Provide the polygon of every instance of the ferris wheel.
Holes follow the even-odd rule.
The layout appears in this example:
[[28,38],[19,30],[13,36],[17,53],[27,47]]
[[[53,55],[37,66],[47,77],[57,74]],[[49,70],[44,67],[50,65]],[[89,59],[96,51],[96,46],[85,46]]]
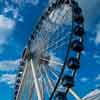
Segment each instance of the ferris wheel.
[[82,100],[72,89],[74,85],[74,80],[76,73],[80,66],[80,55],[83,49],[83,45],[84,25],[84,20],[82,12],[82,10],[79,6],[77,2],[73,0],[50,0],[47,7],[44,11],[42,16],[39,19],[30,37],[22,55],[20,63],[20,67],[16,78],[15,88],[14,95],[14,100],[67,100],[68,91],[69,92],[78,100]]

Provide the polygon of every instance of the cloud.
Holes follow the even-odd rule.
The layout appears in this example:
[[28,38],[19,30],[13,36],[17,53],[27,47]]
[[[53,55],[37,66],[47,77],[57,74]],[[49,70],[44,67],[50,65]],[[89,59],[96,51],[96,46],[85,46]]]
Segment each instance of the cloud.
[[24,19],[23,18],[21,13],[26,6],[31,4],[31,5],[35,6],[39,4],[39,0],[11,0],[10,2],[8,1],[1,1],[1,4],[5,4],[4,5],[2,12],[1,10],[2,14],[8,15],[6,16],[9,16],[10,13],[10,15],[14,20],[18,21],[23,22]]
[[86,55],[86,51],[85,50],[81,52],[83,53],[81,54]]
[[23,22],[24,19],[23,18],[20,12],[20,8],[18,7],[14,8],[14,7],[10,5],[6,7],[5,6],[2,12],[4,14],[9,15],[9,13],[10,13],[13,19],[13,20],[17,20],[18,21]]
[[19,16],[18,21],[20,22],[24,22],[24,20],[23,16]]
[[15,21],[11,19],[4,16],[5,15],[0,15],[0,49],[2,44],[3,45],[7,43],[8,41],[7,42],[8,39],[11,35],[15,25]]
[[9,74],[1,74],[0,81],[1,83],[5,83],[11,87],[12,89],[13,87],[15,82],[16,76],[16,74],[10,74],[12,72],[17,71],[19,67],[19,59],[17,60],[11,60],[7,61],[9,60],[5,61],[0,61],[0,71],[5,73],[9,73]]
[[98,33],[96,37],[96,44],[100,44],[100,33]]
[[2,46],[0,46],[0,53],[1,55],[4,51],[6,49]]
[[[99,12],[100,6],[100,0],[91,0],[91,2],[87,0],[76,0],[78,1],[80,5],[83,10],[83,13],[85,18],[85,22],[86,30],[87,28],[91,30],[91,29],[95,29],[95,25],[93,24],[97,23],[97,19],[99,19],[100,21],[99,17],[100,19],[100,10]],[[94,26],[93,27],[93,25],[94,25]]]
[[100,80],[100,75],[99,73],[96,77],[96,80]]
[[5,74],[0,77],[0,81],[1,83],[5,83],[9,85],[11,87],[13,87],[14,83],[15,85],[16,74]]
[[52,66],[60,66],[58,65],[63,66],[63,60],[62,62],[61,58],[55,56],[55,54],[51,52],[50,54],[50,58],[49,65]]
[[100,84],[96,84],[96,88],[100,88]]
[[9,11],[13,11],[13,7],[9,5],[5,5],[5,7],[3,9],[2,13],[8,13]]
[[12,30],[15,24],[15,21],[11,19],[4,16],[5,15],[0,15],[0,29],[5,30]]
[[100,59],[100,55],[95,54],[92,56],[96,59]]
[[87,77],[83,77],[79,79],[81,80],[79,81],[83,82],[87,82],[89,79]]
[[100,24],[97,24],[97,29],[96,34],[97,32],[95,41],[96,45],[100,44]]
[[19,5],[17,6],[21,6],[27,4],[38,5],[39,1],[40,0],[11,0],[12,2],[13,3]]
[[94,54],[93,57],[94,58],[96,63],[99,64],[100,64],[100,55],[98,54]]
[[33,5],[38,5],[39,1],[40,0],[25,0],[26,3],[29,3]]
[[11,71],[16,71],[18,69],[19,65],[18,61],[19,63],[19,60],[14,60],[12,61],[0,61],[0,71],[8,72]]

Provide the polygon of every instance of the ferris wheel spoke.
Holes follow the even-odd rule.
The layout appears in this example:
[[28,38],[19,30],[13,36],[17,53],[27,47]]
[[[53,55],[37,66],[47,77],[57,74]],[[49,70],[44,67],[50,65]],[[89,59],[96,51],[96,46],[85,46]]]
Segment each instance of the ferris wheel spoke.
[[45,46],[47,46],[48,40],[48,32],[41,28],[40,31],[41,32],[40,35],[41,33],[40,37],[42,38],[42,42],[43,42]]
[[54,65],[63,66],[63,64],[59,62],[57,62],[57,61],[53,59],[54,60],[49,60],[45,58],[40,58],[40,60],[49,62],[49,63]]
[[[53,47],[53,46],[57,45],[57,43],[62,42],[62,41],[67,39],[68,34],[63,36],[63,37],[59,37],[56,31],[55,33],[54,32],[52,36],[49,36],[49,33],[48,32],[43,32],[44,33],[44,39],[43,39],[44,41],[43,41],[45,43],[47,42],[47,43],[52,40],[53,42],[50,42],[49,46],[47,46],[46,50]],[[50,38],[48,39],[48,35]],[[53,36],[54,34],[55,36]],[[55,35],[56,32],[56,35]],[[42,34],[42,32],[41,33]],[[51,34],[51,33],[50,33]],[[43,37],[43,36],[42,37]],[[53,37],[52,36],[53,36]],[[52,38],[51,38],[52,37]],[[58,37],[58,38],[57,37]],[[54,39],[54,40],[53,40]],[[55,42],[56,41],[56,42]]]
[[[34,84],[33,77],[31,69],[31,66],[29,64],[28,69],[29,70],[27,76],[28,74],[27,79],[27,86],[25,87],[29,88],[27,90],[28,94],[27,92],[28,95],[27,98],[30,100],[30,98],[32,94],[33,89],[35,88]],[[29,77],[30,77],[30,78],[29,79]],[[29,97],[28,98],[28,96],[29,96]]]
[[54,86],[52,81],[50,79],[48,75],[48,72],[44,66],[42,66],[43,71],[44,71],[47,82],[50,89],[53,90],[53,86]]
[[65,42],[63,43],[58,45],[53,48],[52,47],[52,51],[55,51],[61,48],[62,47],[67,45],[67,43]]
[[[68,15],[72,15],[70,14],[68,14],[70,8],[71,11],[70,7],[69,10],[67,6],[67,9],[65,5],[62,15],[61,19],[62,17],[62,20],[63,20],[66,15],[67,18]],[[53,32],[53,35],[50,36],[50,40],[54,41],[52,40],[57,38],[56,37],[60,34],[57,34],[57,32]],[[59,17],[58,19],[56,18],[55,22],[56,24],[57,20],[59,20]],[[55,14],[51,14],[53,15],[51,19],[53,19],[54,15]],[[60,33],[62,33],[61,30],[63,29],[60,29]],[[61,26],[59,25],[63,23],[61,23],[58,25]],[[61,21],[59,22],[64,22],[62,21]],[[57,16],[57,15],[56,14],[56,16]],[[58,14],[58,16],[59,16],[59,15]],[[70,18],[71,18],[71,17],[70,16]],[[50,20],[49,19],[49,21],[50,21]],[[56,25],[57,27],[57,24]],[[61,27],[60,26],[60,28],[61,28]],[[58,31],[59,33],[59,30]],[[65,35],[64,34],[64,36],[65,36]],[[54,39],[54,37],[55,37],[55,38]],[[55,41],[56,41],[56,40],[55,39]]]
[[33,60],[31,58],[30,62],[32,70],[34,81],[36,92],[39,100],[40,100],[44,99],[42,97],[40,86],[39,81],[37,77],[35,66],[33,64]]
[[[58,40],[59,38],[61,38],[61,35],[59,35],[59,33],[64,33],[64,30],[62,30],[62,28],[60,27],[59,28],[61,28],[61,29],[60,29],[55,32],[52,32],[53,34],[50,36],[50,40],[53,40],[50,42]],[[62,36],[66,34],[62,34]],[[59,25],[60,26],[60,25]],[[58,32],[57,31],[58,31]],[[55,38],[54,38],[55,37]]]
[[49,43],[47,48],[54,47],[55,45],[64,41],[67,41],[67,36],[69,35],[65,35],[63,36],[58,38]]
[[[54,43],[54,42],[59,40],[64,37],[69,36],[63,32],[58,30],[60,32],[54,32],[53,36],[51,33],[49,37],[49,38],[48,42],[49,41],[48,45],[50,45]],[[62,37],[61,35],[62,33]]]
[[[66,40],[68,35],[64,35],[64,36],[58,38],[54,41],[53,41],[49,44],[47,45],[51,46],[58,43],[63,41]],[[49,48],[49,47],[48,46],[48,48]]]
[[40,33],[40,36],[45,45],[46,45],[47,41],[45,38],[47,33],[42,34],[41,30],[39,33]]
[[[54,68],[53,70],[49,65],[47,68],[46,66],[46,70],[51,73],[49,76],[50,81],[53,83],[53,90],[54,88],[54,87],[59,77],[59,72],[58,74],[55,70],[54,72]],[[62,89],[62,87],[60,87],[56,90],[60,91],[66,91],[66,89],[64,87],[63,90]],[[56,79],[52,78],[51,75],[52,74]],[[62,85],[61,84],[61,86],[62,86]]]
[[53,44],[52,44],[46,48],[42,50],[44,51],[42,52],[44,52],[50,49],[55,47],[55,49],[57,45],[60,45],[58,44],[62,42],[67,39],[65,38],[67,37],[63,37],[63,38],[58,41],[57,41]]
[[40,86],[42,97],[43,100],[44,100],[44,88],[45,86],[44,85],[43,78],[40,78],[39,81],[41,83]]
[[[52,38],[52,42],[55,38],[54,38],[56,34],[56,39],[59,35],[58,32],[59,32],[58,28],[59,30],[59,26],[54,23],[53,28],[54,29],[55,29],[55,31],[53,30],[52,32],[48,33],[49,37],[49,41],[51,41]],[[51,20],[47,20],[51,23],[51,25],[53,24],[49,21]]]
[[49,65],[47,69],[49,73],[50,72],[57,80],[59,76],[58,73],[51,67]]
[[[43,78],[43,76],[41,72],[41,69],[39,69],[39,73],[41,77],[38,79],[39,80],[39,83],[42,83],[40,84],[41,94],[42,94],[42,98],[44,98],[44,96],[43,96],[44,94],[43,94],[43,88],[44,88],[42,77]],[[29,100],[34,100],[32,98],[33,97],[33,94],[35,92],[35,84],[33,83],[30,90],[30,96],[29,96]],[[34,91],[34,92],[33,91]],[[35,96],[35,95],[34,96]]]
[[42,67],[40,65],[39,68],[40,78],[39,79],[41,84],[40,85],[42,96],[43,100],[44,100],[44,89],[45,87],[43,79],[44,77],[42,71]]
[[43,79],[45,87],[45,92],[48,96],[49,98],[50,96],[50,89],[47,83],[47,80],[45,79]]
[[39,50],[40,48],[40,50],[44,47],[45,43],[44,45],[42,38],[40,38],[40,35],[37,35],[37,40],[36,44]]
[[33,82],[31,89],[30,87],[29,99],[30,100],[32,100],[32,97],[33,93],[32,93],[34,89],[34,93],[35,91],[34,83]]
[[[46,93],[48,96],[49,98],[50,94],[50,88],[48,84],[48,82],[45,76],[45,74],[43,70],[43,68],[40,69],[43,71],[41,71],[43,74],[43,80],[44,90],[43,88],[44,92],[43,90],[44,94]],[[45,100],[45,96],[44,99]]]
[[53,90],[55,85],[55,81],[51,79],[49,75],[48,74],[48,70],[46,68],[49,66],[44,66],[44,69],[42,66],[43,70],[44,74],[45,72],[45,79],[44,77],[46,85],[47,86],[48,96],[50,97],[51,94]]
[[[56,35],[56,40],[58,35],[59,37],[59,33],[57,32],[53,32],[51,33],[44,31],[43,32],[43,28],[41,33],[44,33],[44,38],[45,36],[44,40],[46,41],[49,34],[50,34],[49,42],[52,38],[52,42],[53,40],[54,38],[55,40],[54,35]],[[56,25],[55,24],[55,26],[56,26]],[[62,32],[61,31],[61,33],[62,33]],[[64,33],[64,35],[65,35],[65,34]]]

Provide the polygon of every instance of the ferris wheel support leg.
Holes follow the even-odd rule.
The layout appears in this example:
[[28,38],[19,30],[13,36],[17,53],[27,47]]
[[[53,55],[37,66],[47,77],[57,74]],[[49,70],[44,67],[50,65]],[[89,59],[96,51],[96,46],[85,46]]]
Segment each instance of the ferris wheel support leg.
[[16,100],[20,100],[20,93],[23,83],[27,70],[28,65],[26,63],[25,68],[25,69],[23,73],[21,82],[19,87],[17,97],[16,95]]
[[40,87],[38,79],[36,75],[36,71],[32,60],[31,58],[30,62],[32,70],[32,72],[34,80],[35,87],[38,98],[38,100],[43,100],[43,97],[42,96]]
[[69,91],[70,94],[76,98],[76,100],[84,100],[82,99],[76,94],[74,90],[70,88]]

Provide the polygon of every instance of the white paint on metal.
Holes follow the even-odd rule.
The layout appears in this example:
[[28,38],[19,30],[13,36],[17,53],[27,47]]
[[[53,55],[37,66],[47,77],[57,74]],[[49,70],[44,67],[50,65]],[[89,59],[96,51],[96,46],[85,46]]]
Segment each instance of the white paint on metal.
[[36,91],[38,98],[38,100],[43,100],[43,97],[41,93],[41,89],[39,83],[39,81],[36,75],[36,70],[33,63],[32,59],[31,58],[30,62],[32,70],[34,81]]
[[76,99],[77,100],[84,100],[80,98],[75,92],[75,91],[70,88],[69,91],[69,93],[75,97]]
[[19,86],[18,92],[16,98],[16,100],[19,100],[20,93],[23,83],[27,69],[28,65],[27,67],[27,62],[25,65],[25,68],[23,73],[21,82]]

